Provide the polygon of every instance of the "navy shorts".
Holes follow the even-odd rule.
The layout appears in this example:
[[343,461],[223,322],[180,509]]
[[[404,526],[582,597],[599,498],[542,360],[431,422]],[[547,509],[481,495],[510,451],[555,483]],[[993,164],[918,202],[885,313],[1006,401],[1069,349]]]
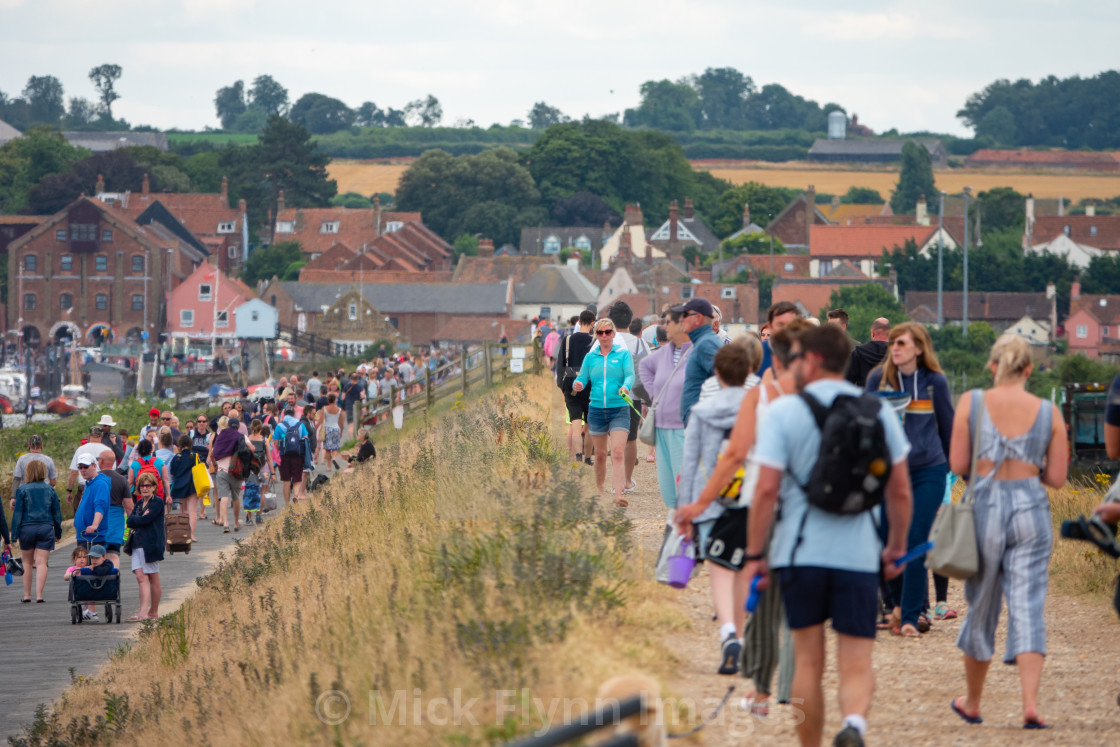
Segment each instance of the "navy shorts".
[[604,408],[590,407],[588,411],[588,422],[589,433],[594,436],[601,436],[616,431],[628,432],[630,428],[629,407],[625,406],[610,408]]
[[782,600],[785,606],[789,628],[795,630],[820,625],[831,618],[833,628],[837,633],[862,638],[875,638],[878,606],[879,574],[817,567],[788,567],[777,570]]
[[37,549],[51,551],[55,548],[55,535],[53,526],[48,524],[31,524],[20,527],[19,544],[21,549]]

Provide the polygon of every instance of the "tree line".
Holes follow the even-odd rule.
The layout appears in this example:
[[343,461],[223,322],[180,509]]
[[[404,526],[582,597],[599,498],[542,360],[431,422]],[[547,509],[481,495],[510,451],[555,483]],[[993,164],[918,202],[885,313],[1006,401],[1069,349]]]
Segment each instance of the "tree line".
[[112,104],[121,97],[116,88],[116,83],[123,71],[119,65],[103,64],[91,68],[87,76],[97,92],[95,100],[77,96],[66,99],[62,82],[53,75],[31,76],[19,96],[12,97],[0,90],[0,119],[21,130],[42,125],[78,130],[101,129],[129,129],[128,123],[116,120],[112,112]]

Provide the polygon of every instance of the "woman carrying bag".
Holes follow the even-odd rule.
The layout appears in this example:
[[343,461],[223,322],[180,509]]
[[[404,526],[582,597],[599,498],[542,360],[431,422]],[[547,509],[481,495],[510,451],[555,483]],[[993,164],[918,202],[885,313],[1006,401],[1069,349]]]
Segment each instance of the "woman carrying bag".
[[[687,359],[692,343],[681,324],[681,312],[668,311],[665,321],[668,342],[639,363],[639,376],[647,391],[654,399],[643,427],[654,426],[658,485],[664,505],[671,509],[676,507],[676,479],[681,470],[681,463],[684,447],[684,424],[680,416],[680,400],[684,382]],[[644,442],[649,443],[639,429],[639,436]]]
[[29,462],[25,471],[25,482],[16,489],[11,528],[12,539],[19,541],[24,567],[23,581],[24,591],[23,603],[31,603],[32,577],[32,568],[36,570],[35,586],[37,602],[44,602],[42,595],[47,576],[49,555],[62,536],[60,503],[56,492],[47,482],[47,472],[44,462],[35,460]]
[[158,619],[158,608],[161,598],[161,585],[159,575],[159,563],[164,558],[165,540],[164,518],[165,502],[156,498],[156,478],[149,473],[143,473],[137,478],[138,496],[127,522],[128,527],[132,530],[128,545],[132,558],[131,567],[138,581],[140,599],[138,612],[126,620],[130,622],[138,622],[142,619]]
[[196,456],[190,435],[182,434],[178,441],[176,454],[172,457],[169,468],[171,481],[170,494],[173,502],[179,502],[180,513],[185,513],[189,518],[191,541],[196,542],[195,534],[198,517],[196,508],[199,499],[196,492],[194,476],[194,469],[196,462]]
[[[1061,488],[1067,476],[1068,456],[1065,426],[1059,407],[1026,392],[1026,382],[1033,368],[1028,344],[1020,337],[1005,334],[993,347],[988,364],[996,382],[989,391],[974,390],[962,396],[954,419],[950,460],[953,472],[971,481],[973,513],[979,556],[978,572],[964,583],[968,611],[956,643],[964,653],[967,694],[952,700],[951,709],[967,723],[981,724],[981,695],[994,649],[995,634],[1004,595],[1007,602],[1009,622],[1004,662],[1018,666],[1023,702],[1023,729],[1038,729],[1047,727],[1038,711],[1037,702],[1046,643],[1044,610],[1053,533],[1046,487]],[[976,474],[969,475],[975,457]]]

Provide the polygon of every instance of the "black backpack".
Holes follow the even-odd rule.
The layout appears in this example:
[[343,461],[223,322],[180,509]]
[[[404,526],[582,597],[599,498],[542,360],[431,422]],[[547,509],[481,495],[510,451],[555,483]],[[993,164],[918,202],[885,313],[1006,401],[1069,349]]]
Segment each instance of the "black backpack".
[[891,469],[891,459],[883,424],[879,418],[882,406],[880,398],[866,392],[857,396],[838,395],[830,407],[826,407],[810,394],[800,393],[801,397],[810,409],[821,433],[821,442],[817,460],[803,489],[810,505],[830,513],[846,515],[862,513],[882,503]]

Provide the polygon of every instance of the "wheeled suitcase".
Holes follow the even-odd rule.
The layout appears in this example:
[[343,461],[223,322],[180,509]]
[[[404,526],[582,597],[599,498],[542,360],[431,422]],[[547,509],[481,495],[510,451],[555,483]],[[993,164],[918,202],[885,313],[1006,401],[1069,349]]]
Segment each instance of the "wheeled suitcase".
[[165,518],[165,535],[168,553],[189,553],[191,549],[191,534],[189,516],[184,513],[178,514],[168,514]]

